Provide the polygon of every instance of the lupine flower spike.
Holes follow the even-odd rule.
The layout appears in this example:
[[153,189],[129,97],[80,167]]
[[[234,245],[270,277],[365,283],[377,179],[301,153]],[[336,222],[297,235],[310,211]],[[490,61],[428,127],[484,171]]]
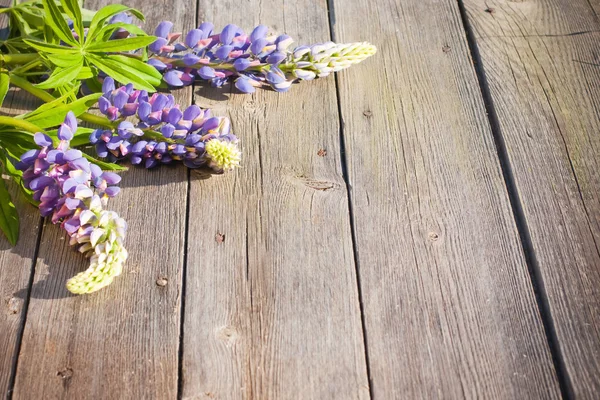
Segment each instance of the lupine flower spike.
[[88,161],[79,150],[70,148],[70,141],[77,128],[77,121],[73,113],[69,112],[57,132],[59,141],[56,146],[50,137],[42,133],[35,134],[34,139],[39,148],[25,152],[17,166],[23,173],[23,178],[27,187],[33,191],[33,198],[39,202],[39,208],[42,216],[47,217],[55,224],[59,224],[67,233],[70,238],[70,244],[77,247],[80,252],[90,259],[90,267],[67,281],[67,289],[75,294],[91,293],[109,285],[115,277],[121,274],[123,264],[129,255],[123,245],[126,228],[126,222],[114,212],[105,210],[107,199],[116,195],[120,189],[114,185],[119,183],[121,177],[111,172],[104,172],[96,165]]
[[[90,137],[90,142],[95,144],[98,157],[114,159],[128,158],[132,164],[140,164],[148,168],[180,160],[187,166],[191,168],[207,166],[218,172],[232,170],[240,165],[241,154],[237,146],[238,138],[230,132],[231,124],[227,117],[212,117],[210,111],[193,105],[182,111],[172,95],[155,93],[150,97],[146,91],[135,90],[129,85],[116,88],[113,78],[106,78],[103,83],[103,95],[99,100],[99,110],[113,121],[120,121],[117,129],[112,130],[100,129],[93,132]],[[137,117],[136,124],[124,118],[131,116]]]
[[[248,36],[236,25],[228,25],[219,33],[213,31],[214,27],[211,23],[203,22],[198,29],[191,30],[184,36],[180,33],[170,33],[173,23],[166,21],[159,24],[155,32],[157,40],[148,47],[153,54],[147,62],[164,74],[164,82],[173,87],[187,86],[197,79],[207,80],[216,88],[229,81],[234,81],[237,88],[244,93],[253,93],[256,87],[269,86],[279,92],[286,92],[294,82],[326,76],[360,62],[376,53],[376,47],[366,42],[339,44],[331,42],[309,46],[300,46],[290,50],[293,39],[287,35],[270,35],[267,27],[259,24]],[[184,37],[182,43],[177,40]]]

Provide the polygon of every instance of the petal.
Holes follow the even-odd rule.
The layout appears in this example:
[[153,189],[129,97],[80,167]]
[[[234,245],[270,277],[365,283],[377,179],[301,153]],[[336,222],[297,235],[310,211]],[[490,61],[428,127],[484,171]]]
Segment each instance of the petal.
[[64,124],[70,128],[72,132],[76,132],[77,130],[77,120],[74,113],[70,110],[66,115],[65,119],[64,120]]
[[82,152],[78,150],[74,149],[68,149],[64,154],[64,159],[67,161],[73,161],[77,159],[82,157]]
[[266,62],[272,65],[276,65],[282,62],[287,57],[286,53],[280,51],[276,51],[276,52],[271,53],[267,58]]
[[198,46],[198,42],[202,39],[203,32],[199,29],[191,29],[186,36],[185,40],[185,44],[190,48],[195,48]]
[[61,124],[57,132],[57,135],[60,140],[70,141],[73,137],[73,133],[71,129],[65,124]]
[[198,117],[201,113],[202,112],[200,108],[196,105],[190,105],[183,113],[183,119],[190,121],[191,121]]
[[242,71],[248,68],[249,67],[251,62],[246,58],[239,58],[235,60],[233,64],[234,68],[238,71]]
[[253,41],[251,46],[250,48],[251,52],[255,54],[256,55],[260,54],[263,50],[268,44],[268,41],[264,38],[260,38],[255,41]]
[[182,73],[181,71],[174,70],[170,70],[165,74],[163,78],[166,83],[171,86],[175,87],[179,87],[184,86],[184,84],[180,77]]
[[221,43],[225,45],[229,45],[232,41],[235,36],[236,32],[238,31],[238,27],[232,24],[227,24],[223,30],[220,34],[219,39]]
[[266,26],[262,25],[258,25],[258,26],[254,28],[254,29],[250,35],[250,42],[254,42],[259,39],[263,38],[267,35],[268,29]]
[[36,133],[34,136],[34,140],[37,145],[43,147],[48,147],[52,145],[52,139],[48,136],[43,133]]
[[110,186],[112,187],[108,187],[105,191],[105,194],[112,198],[113,197],[114,197],[120,192],[120,188],[115,186]]
[[160,53],[162,48],[167,45],[168,42],[166,38],[158,37],[153,43],[148,46],[149,50],[154,53]]
[[98,106],[101,113],[106,114],[107,112],[108,107],[112,106],[111,105],[110,101],[106,98],[104,97],[100,97],[98,100]]
[[102,87],[102,93],[106,94],[115,90],[115,84],[114,79],[110,77],[106,77],[103,82]]
[[154,67],[159,71],[162,71],[166,69],[167,67],[168,66],[161,61],[155,58],[151,58],[146,62],[149,64]]
[[196,55],[192,53],[187,53],[183,58],[184,65],[191,66],[198,63],[199,62],[201,58]]
[[114,185],[118,184],[121,180],[121,176],[113,172],[109,172],[107,171],[102,173],[101,178],[106,181],[108,185]]
[[121,109],[127,102],[129,98],[129,95],[123,90],[118,90],[113,99],[113,104],[117,109]]
[[138,108],[138,114],[139,118],[143,121],[146,121],[148,117],[152,110],[152,108],[151,104],[145,101],[141,102]]
[[208,66],[203,66],[198,70],[198,74],[201,78],[206,79],[211,79],[215,77],[215,70],[212,68]]
[[239,90],[244,93],[254,93],[256,89],[255,88],[255,87],[251,85],[248,78],[240,78],[235,81],[235,87]]
[[166,122],[174,125],[177,124],[182,117],[182,111],[176,108],[172,108],[168,113],[165,123]]
[[163,38],[167,38],[173,26],[173,23],[169,21],[164,21],[159,24],[155,30],[155,36]]
[[207,38],[212,34],[214,27],[214,26],[212,23],[208,22],[203,22],[199,27],[199,28],[202,32],[202,39],[206,39]]
[[214,53],[217,58],[223,60],[227,59],[229,55],[229,53],[233,50],[233,46],[227,45],[223,45],[225,46],[222,46]]
[[175,128],[173,125],[169,124],[165,124],[160,130],[162,134],[165,138],[171,138],[175,129]]

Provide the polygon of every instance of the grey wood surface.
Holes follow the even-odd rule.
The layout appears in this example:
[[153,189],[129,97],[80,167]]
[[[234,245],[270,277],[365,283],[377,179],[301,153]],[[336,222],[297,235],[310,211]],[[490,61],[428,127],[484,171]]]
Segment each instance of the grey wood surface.
[[374,2],[363,0],[349,2],[334,0],[336,41],[348,42],[370,37],[379,48],[378,54],[361,66],[339,74],[340,97],[361,283],[373,393],[376,398],[558,398],[560,394],[524,256],[519,241],[499,163],[456,2],[423,0]]
[[[499,122],[499,131],[504,141],[521,204],[542,286],[543,295],[549,306],[551,321],[556,333],[561,361],[564,365],[569,393],[579,398],[597,398],[600,391],[600,257],[598,245],[600,241],[600,179],[599,168],[600,134],[600,22],[587,0],[517,3],[469,0],[465,3],[480,51],[484,69]],[[486,6],[493,9],[493,13],[483,11]]]
[[[65,287],[66,280],[87,267],[88,261],[72,250],[61,229],[46,222],[41,242],[17,372],[14,399],[90,398],[127,399],[175,398],[177,394],[181,288],[186,223],[187,171],[183,166],[150,171],[135,167],[124,173],[119,196],[109,202],[109,207],[125,218],[129,226],[126,242],[130,255],[123,273],[112,285],[93,295],[85,296],[70,296]],[[150,29],[166,17],[165,10],[176,25],[190,30],[195,18],[187,12],[185,0],[156,2],[150,8],[146,2],[131,0],[126,4],[144,10]],[[175,92],[179,103],[190,104],[191,88]],[[95,8],[111,3],[107,1],[88,1],[85,6]],[[155,284],[160,277],[169,281],[165,287]]]
[[[130,255],[123,275],[94,295],[71,297],[64,287],[66,280],[87,266],[87,262],[70,248],[61,229],[46,222],[42,229],[38,212],[17,196],[22,225],[20,243],[12,250],[0,236],[0,293],[4,306],[0,318],[0,391],[10,390],[12,369],[16,371],[13,399],[96,398],[121,399],[253,399],[540,398],[596,398],[600,388],[599,348],[600,216],[598,157],[600,150],[600,77],[598,0],[507,1],[493,0],[329,0],[216,2],[179,0],[125,1],[148,16],[147,30],[166,18],[184,32],[207,19],[219,28],[234,22],[249,32],[258,22],[294,36],[297,45],[325,41],[332,35],[337,42],[369,40],[379,47],[376,56],[331,78],[294,85],[286,95],[264,90],[245,96],[228,87],[216,90],[202,85],[174,92],[184,107],[193,101],[219,115],[230,115],[243,151],[242,169],[222,176],[211,176],[177,166],[149,171],[135,167],[123,173],[122,192],[108,204],[129,222],[127,245]],[[34,107],[31,97],[10,94],[3,112],[14,113]],[[109,0],[86,1],[86,7],[97,8]],[[489,117],[482,99],[492,99]],[[481,88],[475,70],[482,72]]]
[[[183,358],[183,398],[309,399],[368,398],[369,394],[346,191],[341,169],[338,118],[334,79],[326,79],[292,87],[289,93],[281,95],[270,91],[260,91],[253,95],[230,94],[228,88],[217,90],[197,89],[197,103],[202,106],[215,105],[215,115],[229,110],[236,133],[241,139],[244,156],[241,169],[225,176],[203,179],[193,172],[191,183]],[[259,22],[292,36],[298,44],[321,41],[329,37],[326,1],[301,1],[296,3],[251,1],[240,7],[225,3],[200,1],[199,21],[213,21],[219,29],[228,23],[238,24],[248,32]],[[318,155],[321,148],[328,151],[324,157]]]
[[[0,364],[0,393],[5,394],[9,389],[12,369],[16,359],[24,317],[27,309],[28,289],[36,248],[41,219],[36,208],[29,204],[21,193],[16,184],[6,182],[18,212],[20,227],[18,244],[13,247],[6,239],[3,234],[0,234],[0,298],[2,309],[0,313]],[[13,115],[31,108],[37,102],[29,96],[25,96],[20,92],[16,97],[12,89],[5,99],[4,106],[0,110],[1,114]]]

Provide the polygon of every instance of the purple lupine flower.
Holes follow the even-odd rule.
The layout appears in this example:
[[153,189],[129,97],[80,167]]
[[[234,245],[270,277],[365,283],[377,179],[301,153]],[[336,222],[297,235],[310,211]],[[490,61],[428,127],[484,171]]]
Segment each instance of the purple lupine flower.
[[49,217],[52,223],[59,224],[69,235],[71,245],[77,245],[80,252],[90,258],[90,268],[67,281],[67,288],[74,293],[91,293],[111,283],[114,277],[121,273],[123,264],[127,257],[127,252],[123,246],[126,224],[116,213],[102,209],[107,199],[118,194],[120,177],[113,172],[104,172],[96,165],[89,162],[80,151],[69,147],[70,141],[77,129],[77,121],[73,113],[69,112],[57,132],[57,146],[50,137],[42,133],[34,134],[34,141],[41,149],[24,153],[17,166],[23,173],[24,184],[33,192],[33,198],[39,202],[39,209],[42,216]]
[[[230,133],[231,124],[228,118],[211,116],[210,110],[204,110],[195,105],[183,109],[175,102],[174,96],[156,93],[149,97],[146,92],[126,88],[115,88],[113,78],[106,78],[103,84],[105,92],[101,98],[103,104],[99,107],[101,112],[114,121],[120,121],[115,129],[99,129],[92,132],[89,139],[91,143],[95,145],[98,156],[103,158],[107,157],[112,160],[127,158],[132,164],[140,164],[148,168],[178,160],[192,168],[208,166],[219,172],[235,168],[239,165],[240,153],[237,147],[237,138]],[[130,116],[127,106],[132,106],[138,120],[136,124],[123,118]],[[215,145],[207,146],[210,141],[220,141],[227,142],[226,146]],[[37,154],[32,153],[27,155],[28,159],[36,158]],[[252,81],[246,77],[249,87],[254,88]]]
[[155,32],[158,38],[148,49],[153,53],[148,63],[164,74],[164,80],[170,87],[180,87],[189,85],[196,79],[208,80],[213,87],[219,87],[229,82],[234,82],[237,89],[245,93],[253,93],[256,87],[269,86],[279,92],[287,91],[294,82],[322,77],[341,70],[361,61],[375,53],[376,48],[367,43],[336,44],[331,42],[309,46],[300,46],[290,50],[293,39],[287,35],[270,35],[267,27],[258,24],[248,36],[238,27],[232,24],[225,26],[221,32],[213,32],[214,26],[206,22],[186,34],[182,43],[175,42],[179,35],[170,33],[173,24],[165,21],[160,23]]

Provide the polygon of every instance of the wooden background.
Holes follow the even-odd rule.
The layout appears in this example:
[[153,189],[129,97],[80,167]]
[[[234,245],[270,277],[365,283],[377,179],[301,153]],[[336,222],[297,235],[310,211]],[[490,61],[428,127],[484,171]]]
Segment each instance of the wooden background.
[[[569,398],[596,399],[600,397],[600,185],[600,1],[596,0],[270,0],[213,1],[161,0],[125,2],[144,11],[151,29],[164,18],[184,32],[208,20],[220,28],[232,22],[250,31],[258,22],[293,36],[297,43],[370,41],[378,47],[377,55],[339,75],[294,86],[286,95],[265,90],[245,96],[228,87],[219,90],[198,86],[176,91],[178,102],[213,108],[216,115],[229,115],[243,148],[243,169],[212,179],[178,165],[148,171],[134,167],[123,174],[122,191],[110,206],[129,222],[127,244],[130,254],[125,273],[107,288],[90,296],[71,296],[64,287],[65,280],[86,266],[86,261],[71,250],[59,228],[39,218],[37,211],[20,199],[21,240],[15,249],[0,237],[0,347],[0,392],[14,399],[256,399]],[[4,114],[35,107],[33,99],[17,91],[6,98]],[[99,8],[108,0],[86,1],[87,8]]]

